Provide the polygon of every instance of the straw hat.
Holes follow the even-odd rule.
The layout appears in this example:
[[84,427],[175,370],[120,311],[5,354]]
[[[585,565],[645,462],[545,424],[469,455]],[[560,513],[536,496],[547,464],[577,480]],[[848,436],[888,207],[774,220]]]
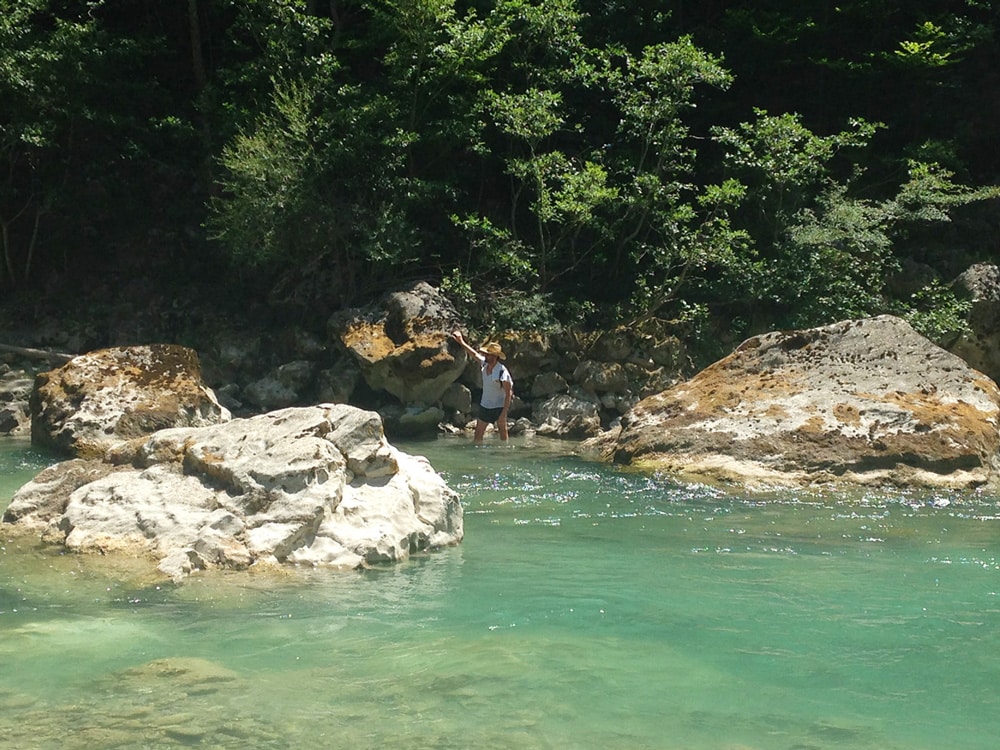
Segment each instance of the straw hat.
[[495,342],[490,342],[481,347],[479,351],[484,354],[488,355],[492,354],[497,356],[499,360],[504,360],[505,356],[500,345]]

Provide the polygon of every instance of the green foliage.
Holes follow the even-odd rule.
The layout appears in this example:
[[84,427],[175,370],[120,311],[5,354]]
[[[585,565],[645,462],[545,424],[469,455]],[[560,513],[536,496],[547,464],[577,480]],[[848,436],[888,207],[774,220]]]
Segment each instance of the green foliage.
[[[406,213],[406,204],[393,196],[408,188],[404,173],[405,135],[392,126],[397,111],[389,100],[366,98],[357,87],[336,84],[337,66],[310,82],[275,82],[272,109],[262,115],[252,131],[239,134],[223,152],[222,196],[214,202],[210,226],[214,237],[226,244],[235,259],[254,265],[266,265],[280,271],[320,258],[342,271],[340,291],[349,297],[384,272],[399,274],[415,257],[418,246],[413,225]],[[411,186],[414,195],[420,186]]]
[[835,179],[832,161],[845,149],[862,149],[877,128],[861,121],[851,122],[851,129],[829,136],[816,136],[793,114],[774,116],[758,110],[754,122],[745,122],[736,128],[714,128],[713,136],[724,148],[724,163],[731,174],[744,186],[745,197],[739,217],[749,236],[745,245],[753,251],[741,254],[720,271],[717,293],[726,288],[732,299],[742,299],[756,325],[787,327],[822,322],[873,309],[879,295],[873,285],[887,269],[892,249],[883,229],[888,217],[882,207],[851,197],[848,191],[856,173],[842,184]]
[[991,33],[986,27],[958,14],[944,14],[940,21],[926,20],[917,23],[911,37],[900,41],[897,48],[893,52],[896,62],[909,68],[929,70],[956,65],[961,61],[962,55],[989,40]]
[[489,313],[484,319],[489,330],[531,330],[543,332],[558,330],[560,324],[555,312],[555,305],[551,297],[547,295],[514,289],[506,289],[492,296]]
[[[528,80],[544,80],[548,86],[488,91],[483,95],[484,111],[489,117],[483,140],[489,144],[491,127],[502,135],[506,174],[510,175],[511,239],[538,272],[538,291],[545,292],[566,285],[614,282],[606,288],[637,315],[649,314],[675,298],[690,269],[726,261],[741,235],[729,226],[725,212],[738,193],[732,184],[699,188],[690,182],[694,169],[694,153],[684,115],[693,109],[697,86],[726,87],[731,79],[718,60],[698,49],[690,38],[646,48],[634,55],[623,49],[585,49],[575,31],[558,22],[569,6],[562,4],[552,10],[517,4],[509,7],[529,12],[533,42],[539,42],[545,33],[554,35],[538,54]],[[512,66],[520,71],[527,48],[517,44]],[[586,97],[594,117],[569,105]],[[570,50],[569,54],[553,55],[551,49]],[[552,11],[551,23],[541,22]]]
[[919,24],[913,39],[900,42],[899,49],[895,50],[895,56],[905,64],[925,67],[941,67],[952,63],[952,53],[943,46],[944,34],[941,27],[929,21]]
[[815,208],[802,209],[778,245],[778,273],[770,278],[767,289],[771,298],[791,312],[787,322],[794,327],[805,327],[843,319],[862,317],[883,311],[887,305],[883,290],[889,275],[898,269],[890,234],[893,222],[892,206],[851,198],[844,185],[835,185],[821,196]]
[[[746,225],[751,228],[755,253],[729,266],[737,275],[724,275],[727,285],[745,299],[759,327],[802,327],[885,312],[898,304],[887,295],[886,281],[900,266],[898,250],[917,227],[949,221],[951,209],[997,195],[995,188],[971,189],[952,182],[953,174],[935,164],[911,162],[908,179],[892,197],[882,200],[865,199],[858,194],[864,171],[856,167],[839,178],[835,162],[847,148],[861,155],[877,128],[871,124],[854,120],[850,130],[829,136],[816,136],[791,113],[775,117],[759,111],[757,121],[734,128],[716,128],[714,137],[726,147],[726,165],[747,184]],[[927,298],[944,304],[942,316],[950,314],[942,296]]]
[[[382,86],[354,82],[354,72],[321,50],[322,24],[301,22],[293,40],[286,29],[276,37],[314,63],[296,63],[297,76],[275,88],[274,107],[225,150],[225,194],[216,207],[218,234],[241,259],[293,262],[330,255],[339,264],[372,276],[421,262],[433,232],[454,245],[432,255],[452,293],[480,318],[548,325],[559,310],[595,311],[595,297],[634,320],[722,299],[729,306],[745,301],[748,325],[807,325],[886,309],[885,278],[897,265],[896,245],[915,223],[945,220],[949,208],[971,201],[940,168],[919,167],[897,196],[884,200],[860,197],[866,170],[853,165],[882,126],[855,117],[844,131],[818,136],[794,113],[771,115],[758,107],[753,121],[709,131],[723,153],[724,179],[699,181],[698,153],[690,122],[701,90],[726,91],[734,79],[718,58],[702,51],[689,35],[632,50],[625,45],[590,47],[581,35],[583,17],[574,0],[498,2],[483,18],[446,0],[379,0],[372,2],[369,44],[385,76]],[[441,151],[478,158],[479,183],[440,161]],[[487,211],[466,200],[474,194],[490,196]],[[257,7],[279,9],[286,15],[295,4],[275,1]],[[450,208],[448,224],[416,217],[438,214]],[[811,35],[815,22],[799,24],[797,35]],[[941,42],[942,29],[926,25],[923,31]]]
[[939,345],[944,346],[958,335],[969,332],[968,315],[972,307],[972,300],[958,298],[952,289],[935,280],[912,295],[910,299],[898,301],[893,311],[908,321],[915,330]]
[[623,51],[618,69],[608,70],[609,82],[622,115],[619,132],[633,139],[640,147],[641,162],[687,156],[682,149],[687,130],[679,118],[684,112],[694,108],[696,85],[706,85],[726,90],[732,82],[732,74],[722,66],[720,59],[699,49],[690,37],[683,37],[675,42],[658,44],[644,48],[637,57]]
[[[476,327],[482,330],[521,330],[554,331],[561,327],[555,304],[549,296],[522,290],[507,285],[495,286],[471,280],[458,269],[454,269],[442,276],[441,289],[449,298],[463,317],[476,323]],[[585,302],[576,310],[578,322],[591,308]]]
[[499,130],[512,139],[521,139],[532,153],[545,138],[549,137],[565,124],[565,120],[559,111],[562,105],[562,98],[559,92],[531,88],[526,91],[501,93],[493,91],[484,92],[484,109]]
[[950,222],[950,210],[968,204],[1000,197],[1000,186],[987,186],[975,188],[956,183],[953,172],[934,162],[923,162],[911,160],[908,165],[908,180],[902,186],[894,202],[896,212],[900,219],[912,222]]
[[268,107],[276,81],[289,82],[306,82],[322,75],[336,60],[330,59],[337,37],[333,22],[309,12],[307,0],[250,0],[232,4],[233,16],[224,33],[225,45],[217,52],[224,61],[217,70],[207,90],[201,93],[201,107],[216,124],[223,139],[236,136],[239,131],[249,128]]
[[532,328],[549,329],[555,322],[554,307],[547,297],[531,291],[535,288],[536,270],[530,259],[530,253],[515,239],[509,230],[499,227],[486,218],[474,217],[460,218],[454,215],[453,221],[467,239],[468,251],[461,266],[443,274],[442,287],[467,319],[479,321],[479,326],[490,331],[503,328],[528,329]]
[[[35,265],[66,257],[66,242],[76,246],[109,207],[89,205],[86,197],[103,192],[114,205],[121,177],[130,162],[150,157],[134,127],[139,116],[152,119],[150,95],[132,96],[135,85],[128,78],[128,69],[141,65],[152,52],[145,41],[118,38],[99,21],[104,2],[57,3],[52,0],[0,0],[0,143],[0,285],[28,283]],[[130,206],[127,191],[117,209],[122,212]]]
[[468,242],[468,251],[461,266],[469,272],[477,272],[486,278],[502,279],[511,284],[531,284],[536,278],[536,270],[529,257],[529,251],[515,238],[510,230],[496,225],[490,220],[484,217],[471,217],[461,218],[453,215],[452,222],[461,229]]
[[284,85],[275,83],[274,109],[262,115],[253,131],[238,134],[222,153],[222,164],[226,169],[221,179],[224,196],[216,201],[213,221],[214,237],[226,243],[236,260],[257,264],[304,253],[311,237],[301,234],[315,232],[321,236],[336,229],[334,218],[337,208],[312,193],[311,188],[320,181],[318,159],[318,137],[311,117],[315,92],[305,84],[293,83]]
[[[556,326],[561,321],[611,324],[661,318],[711,342],[712,321],[726,320],[732,336],[888,311],[909,315],[928,331],[949,331],[963,311],[939,288],[905,300],[886,281],[911,253],[942,275],[958,262],[936,235],[944,226],[963,236],[951,217],[997,196],[998,152],[990,139],[999,15],[991,3],[967,2],[945,10],[930,0],[901,3],[688,3],[664,8],[587,0],[498,0],[487,4],[436,0],[266,0],[114,5],[101,0],[0,0],[0,227],[4,244],[0,284],[29,283],[37,269],[87,267],[77,238],[91,237],[113,264],[140,257],[145,237],[180,237],[197,252],[208,243],[190,227],[202,226],[236,268],[254,267],[265,280],[310,275],[332,304],[349,304],[414,277],[437,279],[483,328]],[[963,245],[964,257],[996,261],[995,248]],[[182,268],[178,257],[162,252],[161,263]],[[988,219],[976,238],[992,236]]]
[[878,129],[877,125],[860,120],[851,120],[849,130],[827,136],[818,136],[808,129],[797,114],[770,115],[764,110],[755,110],[756,119],[751,122],[743,122],[737,128],[717,127],[713,129],[713,138],[725,148],[724,163],[728,171],[746,185],[754,213],[748,220],[755,222],[758,236],[777,238],[795,213],[812,203],[832,174],[832,162],[844,149],[863,149]]
[[442,274],[440,286],[442,293],[452,301],[460,315],[465,319],[479,319],[479,312],[476,308],[476,302],[477,296],[474,282],[466,276],[456,267]]
[[455,148],[456,139],[468,139],[474,130],[476,99],[484,81],[484,69],[502,47],[502,40],[472,11],[460,17],[453,0],[379,0],[372,3],[375,33],[381,36],[385,49],[382,61],[386,74],[386,86],[399,101],[401,124],[413,139],[409,146],[411,159],[433,161],[441,156],[431,150]]
[[633,265],[631,309],[633,317],[651,316],[676,299],[690,274],[714,265],[729,265],[745,236],[730,225],[728,211],[743,200],[743,188],[733,181],[699,187],[692,183],[695,155],[685,115],[694,109],[696,87],[709,86],[724,90],[731,82],[731,76],[718,59],[698,49],[688,37],[675,42],[647,47],[636,57],[625,53],[620,59],[610,58],[609,81],[620,112],[616,143],[620,145],[611,156],[616,164],[623,199],[614,224],[619,256],[627,254]]

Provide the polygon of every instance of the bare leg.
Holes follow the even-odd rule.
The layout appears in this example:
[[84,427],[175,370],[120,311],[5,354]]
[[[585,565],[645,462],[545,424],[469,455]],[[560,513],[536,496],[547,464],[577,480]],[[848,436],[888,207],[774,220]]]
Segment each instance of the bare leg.
[[497,422],[497,426],[499,434],[501,441],[508,441],[508,431],[507,420],[506,415],[501,415]]
[[483,442],[483,437],[485,433],[487,427],[487,423],[483,420],[477,419],[474,435],[474,442],[479,443]]

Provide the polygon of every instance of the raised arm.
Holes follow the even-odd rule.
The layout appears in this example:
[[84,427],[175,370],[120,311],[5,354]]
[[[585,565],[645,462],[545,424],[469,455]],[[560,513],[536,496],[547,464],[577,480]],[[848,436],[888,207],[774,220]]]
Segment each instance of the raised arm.
[[480,361],[484,360],[484,356],[478,351],[468,344],[460,331],[453,331],[452,336],[466,351],[470,356]]

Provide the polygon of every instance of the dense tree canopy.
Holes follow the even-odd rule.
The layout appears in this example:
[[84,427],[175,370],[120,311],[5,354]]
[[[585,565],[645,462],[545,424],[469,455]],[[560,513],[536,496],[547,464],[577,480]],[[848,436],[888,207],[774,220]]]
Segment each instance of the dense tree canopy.
[[[945,284],[969,262],[995,261],[997,213],[1000,8],[985,0],[946,3],[916,0],[625,3],[620,0],[192,0],[126,4],[115,0],[0,0],[0,289],[30,294],[56,275],[126,267],[178,278],[208,257],[227,264],[245,284],[303,306],[337,308],[408,280],[426,278],[441,284],[481,327],[603,324],[657,317],[687,324],[691,331],[721,320],[734,337],[765,328],[808,325],[891,310],[933,330],[956,309]],[[920,263],[920,284],[897,284],[902,262]]]

